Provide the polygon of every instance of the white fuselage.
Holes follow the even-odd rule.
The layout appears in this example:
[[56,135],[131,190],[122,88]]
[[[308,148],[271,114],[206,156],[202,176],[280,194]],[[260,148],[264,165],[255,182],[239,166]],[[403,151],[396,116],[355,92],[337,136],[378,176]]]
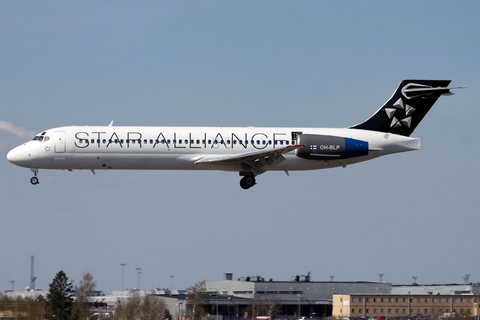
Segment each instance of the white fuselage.
[[[96,170],[101,169],[174,170],[209,170],[242,171],[241,161],[211,162],[203,162],[198,160],[219,157],[238,156],[283,148],[297,143],[296,138],[299,134],[308,134],[350,138],[368,142],[368,154],[357,157],[341,159],[306,159],[298,157],[295,150],[282,155],[286,159],[268,169],[286,171],[319,169],[343,166],[372,159],[387,154],[420,149],[420,140],[399,135],[359,129],[297,128],[241,127],[159,127],[85,126],[81,127],[70,126],[50,129],[38,135],[44,138],[30,141],[10,151],[7,157],[10,162],[23,167],[39,169],[65,169],[69,170],[82,169]],[[326,145],[314,148],[330,148]]]

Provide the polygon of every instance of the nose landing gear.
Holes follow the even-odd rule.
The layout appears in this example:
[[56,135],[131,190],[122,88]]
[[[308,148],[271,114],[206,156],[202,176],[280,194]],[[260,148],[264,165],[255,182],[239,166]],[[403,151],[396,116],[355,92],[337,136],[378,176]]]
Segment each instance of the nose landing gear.
[[248,189],[255,185],[256,184],[256,180],[254,175],[250,173],[246,175],[240,180],[240,186],[244,189]]
[[39,181],[37,177],[38,171],[38,169],[34,168],[29,169],[34,173],[34,178],[33,176],[30,180],[31,184],[35,185],[39,183]]

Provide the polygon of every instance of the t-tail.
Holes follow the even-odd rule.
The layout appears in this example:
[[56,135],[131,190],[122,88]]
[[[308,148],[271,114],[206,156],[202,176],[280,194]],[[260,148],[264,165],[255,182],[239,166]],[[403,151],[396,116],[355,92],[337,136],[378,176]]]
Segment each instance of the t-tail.
[[443,95],[453,95],[450,90],[459,88],[447,88],[451,80],[403,80],[393,95],[375,114],[364,122],[351,127],[351,128],[369,130],[397,134],[405,136],[410,136],[415,129],[439,97]]

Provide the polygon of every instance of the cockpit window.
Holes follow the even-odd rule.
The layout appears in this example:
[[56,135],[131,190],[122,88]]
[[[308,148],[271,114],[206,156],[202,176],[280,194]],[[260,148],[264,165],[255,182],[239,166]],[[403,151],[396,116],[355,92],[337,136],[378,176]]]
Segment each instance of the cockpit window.
[[49,136],[45,136],[46,132],[44,132],[40,135],[38,135],[33,138],[34,142],[35,140],[38,141],[49,141],[50,139],[50,137]]

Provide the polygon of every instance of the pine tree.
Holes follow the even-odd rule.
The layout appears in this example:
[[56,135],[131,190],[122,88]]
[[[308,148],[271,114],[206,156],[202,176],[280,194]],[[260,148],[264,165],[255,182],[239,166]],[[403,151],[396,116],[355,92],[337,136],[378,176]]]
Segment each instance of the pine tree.
[[68,279],[66,275],[63,271],[59,271],[49,286],[49,292],[47,295],[46,303],[47,307],[49,313],[57,319],[63,320],[67,320],[71,317],[73,299],[70,293],[72,289],[72,283],[68,281]]
[[166,320],[172,320],[172,316],[168,309],[166,307],[164,312],[163,319]]

